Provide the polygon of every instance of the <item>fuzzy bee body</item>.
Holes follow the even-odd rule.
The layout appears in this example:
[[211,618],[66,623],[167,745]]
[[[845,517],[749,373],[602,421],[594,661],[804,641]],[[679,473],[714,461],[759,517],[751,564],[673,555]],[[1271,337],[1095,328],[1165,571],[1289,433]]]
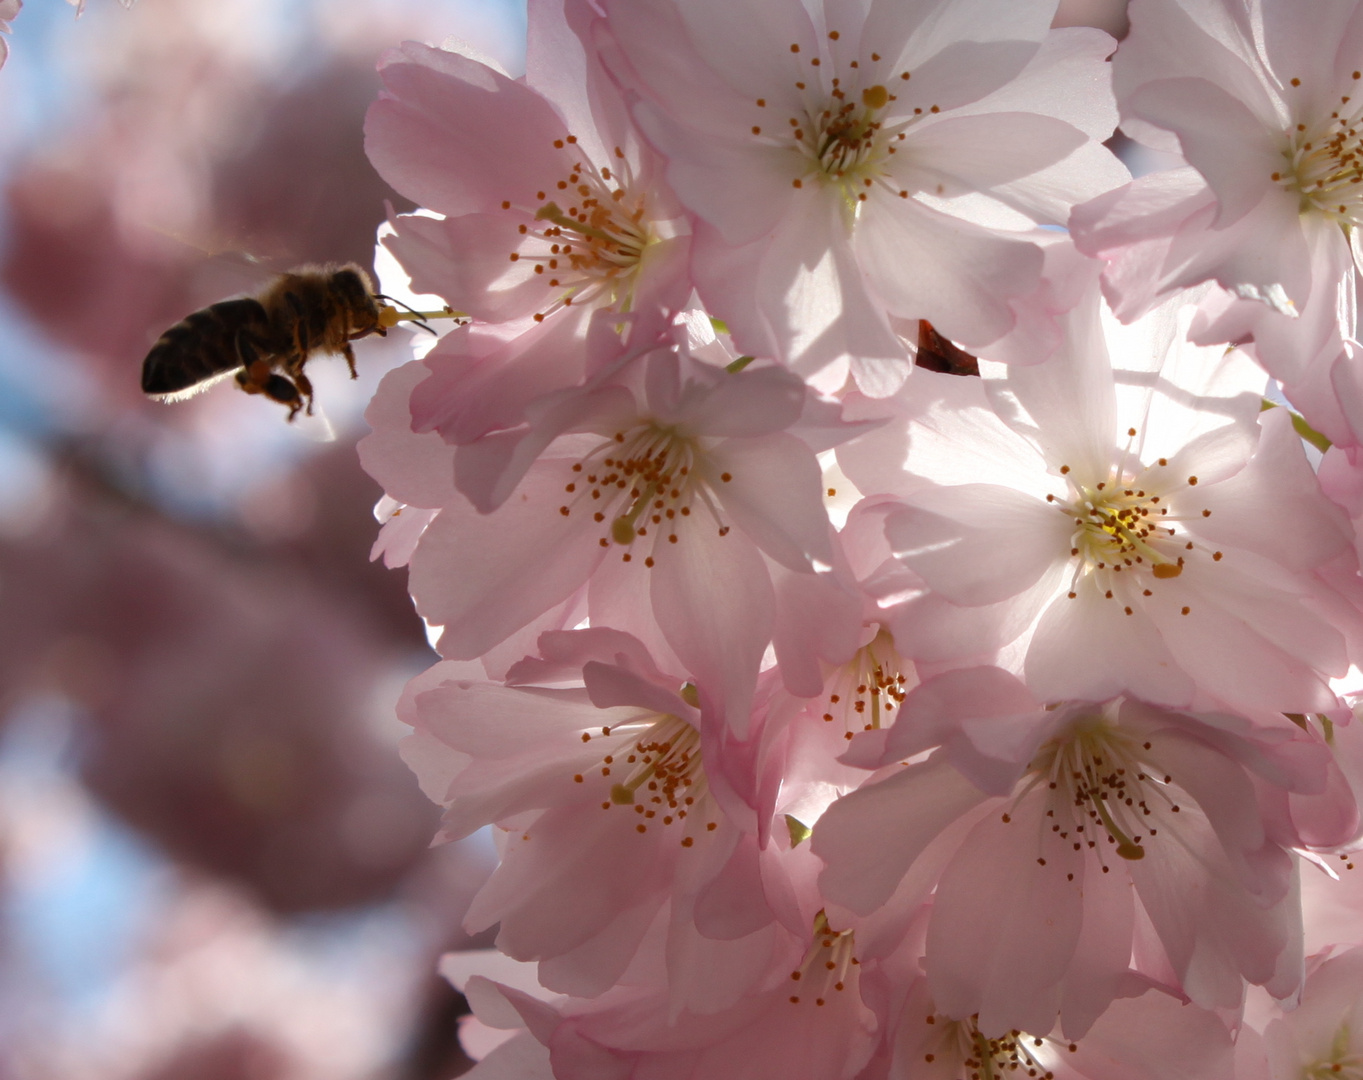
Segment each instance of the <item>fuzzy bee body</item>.
[[373,333],[384,334],[383,310],[366,273],[354,263],[337,266],[304,266],[278,276],[259,296],[221,301],[191,314],[165,332],[150,350],[142,367],[142,389],[151,396],[170,401],[186,397],[231,374],[247,393],[262,394],[288,407],[290,421],[300,409],[312,410],[312,386],[303,369],[315,352],[343,354],[353,377],[357,376],[350,342]]

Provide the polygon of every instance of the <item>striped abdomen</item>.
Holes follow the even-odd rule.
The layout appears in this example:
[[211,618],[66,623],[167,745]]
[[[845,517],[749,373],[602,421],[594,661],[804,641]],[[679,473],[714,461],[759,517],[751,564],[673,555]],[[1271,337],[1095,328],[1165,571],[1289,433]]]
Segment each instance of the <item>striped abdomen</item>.
[[193,313],[166,331],[151,349],[143,362],[142,390],[154,396],[170,396],[185,392],[243,366],[242,343],[249,349],[269,351],[270,325],[265,308],[254,297],[219,302]]

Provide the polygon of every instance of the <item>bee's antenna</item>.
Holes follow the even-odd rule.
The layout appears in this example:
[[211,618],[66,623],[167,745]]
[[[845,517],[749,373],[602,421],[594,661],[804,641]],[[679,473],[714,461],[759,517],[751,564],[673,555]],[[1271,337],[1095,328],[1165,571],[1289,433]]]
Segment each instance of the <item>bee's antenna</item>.
[[435,312],[421,312],[402,301],[382,293],[375,293],[375,298],[400,306],[411,314],[405,315],[396,315],[393,320],[393,326],[398,321],[412,321],[435,336],[437,332],[425,320],[432,318],[461,318],[465,317],[462,313],[456,312],[447,306],[443,311]]

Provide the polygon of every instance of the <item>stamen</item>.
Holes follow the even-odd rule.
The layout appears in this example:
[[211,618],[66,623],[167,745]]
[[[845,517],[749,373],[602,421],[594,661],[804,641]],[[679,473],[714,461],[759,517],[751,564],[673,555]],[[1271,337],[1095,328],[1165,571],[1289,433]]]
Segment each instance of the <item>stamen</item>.
[[823,1006],[836,994],[845,991],[850,968],[859,963],[853,954],[854,941],[852,930],[836,931],[830,927],[825,912],[821,909],[815,916],[813,923],[813,940],[800,967],[791,972],[790,978],[800,992],[791,994],[788,1000],[792,1004],[800,1004],[802,1000],[813,1000],[814,1006]]

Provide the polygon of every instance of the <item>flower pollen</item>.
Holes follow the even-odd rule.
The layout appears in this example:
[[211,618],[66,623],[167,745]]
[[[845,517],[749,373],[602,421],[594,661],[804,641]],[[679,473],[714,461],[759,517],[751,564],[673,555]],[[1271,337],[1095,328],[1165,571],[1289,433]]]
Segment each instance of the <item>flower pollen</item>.
[[893,720],[894,710],[901,705],[907,693],[918,681],[913,665],[898,654],[891,635],[882,628],[871,642],[859,649],[851,659],[831,674],[827,686],[827,710],[821,716],[826,723],[842,720],[846,739],[851,740],[856,732],[877,730]]
[[1099,841],[1105,836],[1119,858],[1133,862],[1145,858],[1145,843],[1157,835],[1164,811],[1175,815],[1181,809],[1172,796],[1172,777],[1155,770],[1147,759],[1150,743],[1139,744],[1101,714],[1081,719],[1067,736],[1044,745],[1030,766],[1033,779],[1028,788],[1044,782],[1050,792],[1046,813],[1053,839],[1070,843],[1074,851],[1094,851],[1104,872],[1109,870]]
[[[617,149],[622,176],[608,167],[597,168],[588,162],[573,162],[566,177],[554,185],[563,205],[539,191],[541,205],[530,211],[517,207],[517,213],[531,212],[536,227],[520,226],[520,235],[537,242],[510,254],[511,262],[530,260],[537,275],[543,275],[550,289],[557,291],[557,299],[535,317],[538,322],[561,307],[585,303],[627,311],[631,308],[634,284],[647,248],[657,240],[646,199],[633,191],[627,163]],[[555,147],[564,149],[566,140],[556,140]],[[576,138],[568,136],[566,143],[576,145]]]
[[[1346,95],[1340,97],[1340,107],[1323,121],[1312,124],[1298,124],[1288,132],[1283,154],[1287,163],[1284,170],[1272,173],[1271,180],[1299,196],[1301,212],[1318,212],[1349,230],[1363,223],[1363,136],[1360,132],[1363,110],[1357,106],[1350,108],[1351,97]],[[1292,86],[1300,85],[1300,80],[1292,79]]]
[[[1070,499],[1049,495],[1046,499],[1071,518],[1074,526],[1068,554],[1077,561],[1068,596],[1076,598],[1078,581],[1091,576],[1107,599],[1121,594],[1125,602],[1132,599],[1130,586],[1140,586],[1141,596],[1151,596],[1150,581],[1166,582],[1182,576],[1187,556],[1197,548],[1182,527],[1184,520],[1211,517],[1211,510],[1200,507],[1181,512],[1169,491],[1180,486],[1162,474],[1167,460],[1163,460],[1131,477],[1118,464],[1105,479],[1091,485],[1080,481],[1068,465],[1060,468],[1070,490]],[[1197,476],[1185,477],[1188,489],[1197,486]],[[1221,561],[1221,552],[1212,553],[1212,562]]]
[[[572,467],[573,479],[563,488],[574,500],[557,508],[560,515],[565,517],[587,509],[597,523],[610,522],[600,542],[602,548],[617,544],[631,549],[637,539],[656,544],[677,543],[682,523],[693,518],[693,505],[697,502],[708,511],[721,536],[729,533],[701,470],[705,449],[700,441],[665,425],[645,421],[629,431],[617,433]],[[732,474],[726,472],[718,479],[730,483]],[[632,561],[631,551],[624,552],[623,561]],[[647,567],[654,565],[651,553],[645,560]]]
[[830,927],[825,912],[821,909],[815,916],[813,926],[813,939],[800,967],[791,972],[790,978],[801,992],[791,994],[788,1001],[796,1006],[803,1000],[812,1000],[816,1007],[822,1007],[836,994],[845,990],[850,969],[859,962],[853,954],[854,940],[852,930],[836,931]]
[[[993,1080],[1004,1077],[1027,1077],[1036,1080],[1053,1080],[1054,1074],[1042,1061],[1052,1040],[1035,1037],[1014,1029],[1001,1036],[988,1038],[978,1030],[977,1015],[960,1021],[934,1015],[925,1018],[926,1024],[931,1025],[937,1038],[934,1044],[934,1051],[924,1054],[924,1060],[928,1063],[959,1062],[957,1076],[962,1080]],[[1073,1044],[1068,1044],[1072,1051],[1078,1048]]]
[[[769,132],[758,124],[750,130],[765,145],[790,148],[800,159],[791,185],[799,189],[811,178],[838,191],[853,217],[872,192],[881,189],[896,197],[909,198],[909,193],[892,182],[888,165],[908,127],[924,114],[924,109],[887,121],[883,113],[898,98],[884,81],[865,84],[859,60],[849,62],[845,71],[839,71],[833,58],[808,57],[808,66],[819,70],[813,84],[800,77],[794,84],[804,106],[786,118],[786,128]],[[891,85],[899,85],[911,77],[907,70],[892,78]],[[790,53],[801,56],[800,46],[791,44]],[[925,114],[939,113],[939,107],[933,104]],[[829,40],[838,41],[837,30],[829,32]],[[872,64],[878,63],[880,54],[872,53]],[[758,98],[759,107],[765,107],[766,98]]]
[[[603,810],[629,806],[638,817],[636,830],[644,834],[652,825],[681,826],[688,834],[682,846],[691,846],[687,819],[712,817],[713,806],[708,798],[708,784],[702,767],[699,732],[686,721],[667,714],[648,714],[636,720],[605,728],[596,738],[610,738],[612,751],[603,755],[596,774],[610,780],[609,796],[600,803]],[[582,784],[586,779],[578,773],[573,780]]]
[[1363,1080],[1363,1057],[1352,1048],[1354,1043],[1349,1026],[1346,1022],[1334,1033],[1328,1057],[1303,1065],[1301,1072],[1302,1080]]

